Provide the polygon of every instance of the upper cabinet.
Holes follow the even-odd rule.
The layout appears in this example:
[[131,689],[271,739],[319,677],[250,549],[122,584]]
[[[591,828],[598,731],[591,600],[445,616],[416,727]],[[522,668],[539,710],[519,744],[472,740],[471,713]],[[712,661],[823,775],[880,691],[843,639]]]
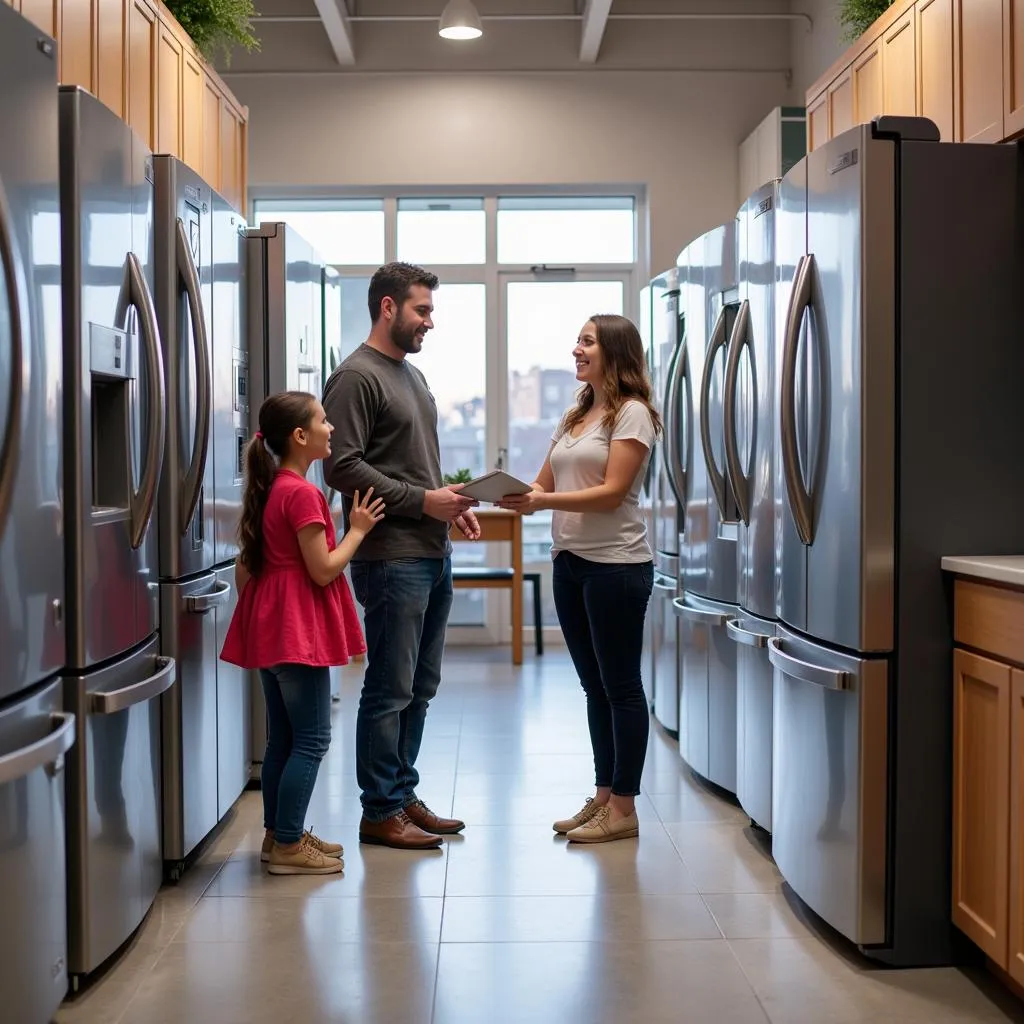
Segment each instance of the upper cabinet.
[[[1000,141],[1024,132],[1024,0],[897,0],[807,94],[809,148],[813,149],[851,125],[846,113],[852,109],[853,124],[869,122],[876,114],[919,115],[933,120],[945,141],[984,142]],[[811,114],[819,110],[827,111],[827,118]],[[846,91],[850,91],[852,104],[847,104]]]

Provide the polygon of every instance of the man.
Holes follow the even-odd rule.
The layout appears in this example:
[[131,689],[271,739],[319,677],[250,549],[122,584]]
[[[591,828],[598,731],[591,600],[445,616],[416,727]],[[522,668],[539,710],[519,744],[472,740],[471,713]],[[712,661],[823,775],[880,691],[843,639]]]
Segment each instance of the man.
[[442,487],[436,406],[422,373],[405,359],[421,350],[425,334],[432,328],[433,294],[439,279],[422,268],[395,262],[377,270],[370,283],[368,301],[372,326],[368,340],[336,369],[326,383],[322,405],[335,428],[325,470],[328,483],[343,495],[346,517],[355,491],[364,494],[370,489],[385,502],[385,517],[365,540],[350,567],[354,593],[364,609],[368,657],[356,726],[357,774],[363,808],[359,841],[403,849],[427,849],[441,846],[441,835],[460,833],[465,823],[437,816],[415,795],[419,777],[415,768],[428,704],[439,686],[446,627],[453,597],[448,530],[452,521],[471,541],[480,538],[480,527],[470,508],[478,503],[458,494],[459,486]]

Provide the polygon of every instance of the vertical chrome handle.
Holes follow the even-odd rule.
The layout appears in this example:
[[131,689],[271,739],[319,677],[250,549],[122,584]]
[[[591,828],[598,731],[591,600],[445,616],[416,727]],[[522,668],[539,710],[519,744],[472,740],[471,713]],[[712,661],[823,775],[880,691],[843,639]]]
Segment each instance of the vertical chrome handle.
[[750,344],[750,311],[749,300],[744,300],[739,310],[729,342],[724,391],[724,447],[726,464],[740,517],[744,524],[750,525],[750,479],[742,466],[738,449],[736,423],[736,394],[738,383],[740,361],[743,349]]
[[21,284],[19,276],[19,257],[13,230],[10,209],[2,181],[0,181],[0,262],[3,266],[3,282],[10,308],[11,332],[11,358],[7,422],[4,426],[0,448],[0,536],[2,536],[11,507],[21,445],[23,393],[28,389],[25,354],[26,337],[23,330]]
[[796,271],[792,293],[786,315],[780,388],[780,435],[783,470],[787,493],[795,524],[802,543],[809,546],[813,540],[813,522],[811,497],[802,479],[797,438],[796,410],[797,364],[800,326],[804,313],[811,304],[814,261],[813,255],[802,256]]
[[209,442],[212,388],[207,331],[201,297],[199,275],[193,259],[183,221],[179,217],[176,227],[176,252],[178,272],[185,287],[192,325],[192,335],[196,358],[197,394],[197,415],[194,434],[192,458],[183,484],[180,514],[180,526],[182,537],[186,533],[194,515],[200,496],[205,472]]
[[678,436],[677,432],[678,420],[680,383],[686,375],[686,339],[681,339],[674,352],[669,368],[669,379],[666,389],[665,405],[666,417],[664,428],[664,447],[668,482],[677,502],[677,507],[682,508],[686,500],[686,473],[679,456]]
[[723,305],[711,335],[705,359],[701,389],[700,423],[702,448],[709,478],[719,510],[720,517],[724,519],[726,512],[726,481],[723,473],[716,464],[711,442],[709,400],[714,362],[719,349],[723,348],[728,340],[726,334],[726,313],[727,307]]

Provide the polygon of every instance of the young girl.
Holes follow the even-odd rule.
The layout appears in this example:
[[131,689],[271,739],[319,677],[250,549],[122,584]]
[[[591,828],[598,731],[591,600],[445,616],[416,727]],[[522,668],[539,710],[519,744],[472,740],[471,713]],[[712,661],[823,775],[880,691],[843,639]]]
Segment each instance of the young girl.
[[329,455],[332,428],[319,401],[309,394],[289,391],[270,396],[259,409],[259,430],[247,447],[245,495],[239,529],[240,553],[235,568],[239,600],[220,656],[227,662],[260,672],[268,719],[268,737],[261,777],[266,831],[261,856],[272,874],[329,874],[343,871],[342,846],[321,841],[303,826],[322,757],[330,745],[330,666],[342,665],[367,650],[348,585],[341,574],[367,534],[383,516],[384,502],[355,494],[348,532],[338,546],[328,505],[321,491],[305,478],[311,463]]

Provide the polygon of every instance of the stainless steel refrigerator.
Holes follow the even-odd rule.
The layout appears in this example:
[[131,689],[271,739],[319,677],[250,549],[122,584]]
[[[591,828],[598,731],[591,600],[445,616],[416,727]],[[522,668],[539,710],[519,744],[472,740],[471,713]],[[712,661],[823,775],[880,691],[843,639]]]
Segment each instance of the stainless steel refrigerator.
[[650,286],[651,346],[652,386],[665,418],[664,434],[649,464],[653,530],[650,535],[655,564],[654,588],[647,618],[651,650],[649,667],[652,674],[653,708],[656,719],[672,736],[678,732],[678,626],[672,605],[678,588],[681,496],[677,426],[679,370],[681,356],[680,279],[687,275],[684,266],[671,269],[653,279]]
[[736,222],[732,221],[703,235],[689,247],[690,286],[687,291],[687,389],[693,429],[686,443],[693,448],[687,483],[687,501],[681,559],[684,592],[673,602],[680,622],[680,672],[679,731],[681,756],[694,771],[732,793],[736,787],[736,650],[726,630],[727,620],[736,617],[736,546],[738,527],[735,501],[725,462],[724,396],[727,346],[739,305]]
[[[269,222],[247,231],[248,313],[248,336],[251,371],[251,431],[258,429],[258,410],[264,398],[282,390],[301,390],[320,396],[324,377],[324,263],[313,248],[294,229],[282,222]],[[257,777],[266,745],[266,712],[258,673],[251,673],[252,727],[252,757]],[[311,479],[323,487],[322,469],[318,463],[311,471]],[[332,332],[330,345],[340,350],[340,341]],[[340,322],[340,296],[333,292],[331,302],[338,301]]]
[[167,428],[164,471],[159,494],[160,520],[159,554],[162,651],[176,660],[176,684],[163,699],[164,858],[171,878],[179,876],[185,860],[222,818],[248,783],[248,694],[244,673],[218,659],[236,601],[234,582],[235,535],[241,504],[242,456],[248,435],[249,366],[245,342],[246,268],[243,219],[195,173],[172,156],[155,157],[156,211],[155,221],[156,305],[167,372]]
[[65,657],[65,562],[62,514],[61,316],[57,75],[55,43],[7,6],[0,6],[0,167],[0,875],[4,880],[3,933],[0,939],[0,989],[5,1019],[33,1024],[50,1021],[67,990],[65,758],[76,740],[76,717],[63,710],[61,672]]
[[739,522],[737,548],[737,597],[740,613],[726,622],[726,632],[736,645],[736,797],[754,823],[771,831],[772,777],[773,670],[768,658],[768,642],[775,634],[775,532],[774,455],[777,412],[775,366],[775,219],[778,202],[778,181],[773,181],[752,194],[737,217],[740,270],[740,304],[729,342],[724,394],[725,458]]
[[939,144],[937,128],[925,119],[884,118],[844,133],[808,155],[782,181],[777,219],[779,432],[776,489],[781,502],[778,530],[778,633],[768,647],[775,670],[773,853],[789,885],[813,910],[870,956],[898,966],[941,964],[951,960],[952,610],[939,559],[950,552],[1012,553],[1024,548],[1023,404],[1021,400],[1024,256],[1018,215],[1023,191],[1019,146]]
[[60,88],[61,228],[64,361],[64,526],[67,557],[67,659],[64,705],[77,716],[78,742],[67,765],[69,967],[74,980],[95,970],[131,936],[152,904],[162,880],[161,832],[160,697],[173,684],[175,662],[160,655],[156,499],[162,471],[165,430],[164,367],[152,296],[154,265],[152,155],[127,125],[83,89]]

